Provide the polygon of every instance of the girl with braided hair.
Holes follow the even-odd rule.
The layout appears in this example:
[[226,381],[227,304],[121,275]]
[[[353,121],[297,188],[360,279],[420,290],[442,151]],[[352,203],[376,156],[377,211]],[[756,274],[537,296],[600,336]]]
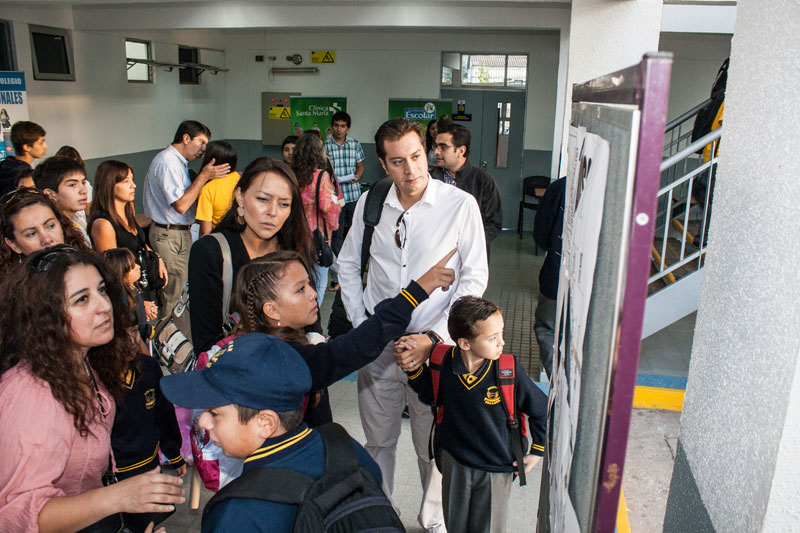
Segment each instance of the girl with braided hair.
[[[269,254],[246,265],[239,271],[232,300],[232,308],[242,316],[242,329],[244,333],[262,332],[281,338],[300,353],[308,365],[312,376],[312,391],[321,390],[375,359],[386,344],[406,332],[413,310],[425,300],[435,289],[447,290],[454,280],[454,270],[444,267],[456,251],[453,250],[417,280],[410,283],[400,294],[377,305],[374,314],[361,324],[347,333],[325,342],[316,334],[306,335],[303,329],[317,321],[319,309],[317,305],[312,269],[306,258],[295,252],[285,251]],[[332,421],[329,405],[325,404],[328,412],[323,412],[321,403],[314,419],[309,425],[320,425]]]

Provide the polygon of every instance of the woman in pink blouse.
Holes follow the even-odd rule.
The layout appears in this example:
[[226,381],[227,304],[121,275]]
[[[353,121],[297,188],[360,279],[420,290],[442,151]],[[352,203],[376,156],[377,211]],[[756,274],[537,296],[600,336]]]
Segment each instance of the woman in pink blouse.
[[123,395],[123,373],[136,347],[128,331],[130,313],[122,299],[122,287],[100,257],[62,244],[31,254],[22,266],[8,274],[0,288],[0,402],[0,532],[77,531],[103,520],[120,521],[119,513],[168,512],[184,500],[180,479],[153,471],[106,487],[102,482],[110,464],[110,433],[115,413],[115,400]]
[[[295,145],[293,156],[293,169],[299,182],[306,218],[311,232],[318,228],[323,232],[329,245],[332,232],[339,228],[339,213],[344,202],[341,191],[335,184],[335,177],[325,170],[326,164],[326,157],[323,144],[318,131],[309,131],[300,136]],[[316,264],[314,269],[318,306],[321,306],[325,294],[329,268]],[[319,185],[319,205],[317,208],[316,195],[318,181]]]

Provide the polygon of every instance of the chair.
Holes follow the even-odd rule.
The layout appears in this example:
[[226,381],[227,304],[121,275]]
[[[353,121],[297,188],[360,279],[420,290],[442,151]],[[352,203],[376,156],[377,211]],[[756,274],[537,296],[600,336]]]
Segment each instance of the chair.
[[537,211],[539,203],[542,199],[546,190],[550,183],[550,177],[546,176],[530,176],[523,179],[522,194],[519,206],[518,221],[518,226],[517,230],[520,239],[522,239],[522,233],[524,209],[529,209]]

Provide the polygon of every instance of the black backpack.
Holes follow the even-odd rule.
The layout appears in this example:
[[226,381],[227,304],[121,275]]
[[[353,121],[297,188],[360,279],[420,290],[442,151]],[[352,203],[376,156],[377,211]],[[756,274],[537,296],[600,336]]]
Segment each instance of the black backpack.
[[[700,139],[711,131],[714,120],[725,98],[725,94],[727,81],[727,75],[729,64],[729,58],[726,58],[719,69],[712,87],[710,96],[711,102],[703,109],[696,116],[690,141],[694,142]],[[702,153],[703,149],[702,147],[697,153]]]
[[[383,204],[393,183],[389,177],[382,179],[374,184],[367,193],[363,214],[364,230],[361,254],[361,272],[362,276],[366,269],[370,254],[370,249],[374,228],[379,222],[381,217]],[[335,295],[328,324],[328,333],[331,338],[344,334],[352,329],[352,325],[349,321],[343,303],[340,289]]]
[[293,470],[271,467],[258,467],[245,473],[218,492],[205,506],[202,517],[203,521],[214,506],[222,501],[233,498],[244,498],[298,505],[293,531],[313,533],[327,532],[334,533],[346,533],[369,532],[392,533],[405,532],[403,525],[381,487],[368,468],[359,464],[352,440],[346,431],[337,423],[330,423],[316,429],[322,436],[325,448],[325,473],[321,478],[314,480]]

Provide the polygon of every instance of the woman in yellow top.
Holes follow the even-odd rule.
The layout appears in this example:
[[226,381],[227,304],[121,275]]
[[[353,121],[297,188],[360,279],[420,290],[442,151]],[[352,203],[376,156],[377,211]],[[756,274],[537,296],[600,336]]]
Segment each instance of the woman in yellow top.
[[237,153],[231,145],[224,141],[212,141],[207,144],[202,166],[214,160],[216,165],[229,164],[231,171],[227,176],[208,182],[203,188],[198,198],[196,213],[196,220],[200,223],[200,236],[209,234],[233,204],[233,193],[240,178],[240,174],[236,172],[237,164]]

